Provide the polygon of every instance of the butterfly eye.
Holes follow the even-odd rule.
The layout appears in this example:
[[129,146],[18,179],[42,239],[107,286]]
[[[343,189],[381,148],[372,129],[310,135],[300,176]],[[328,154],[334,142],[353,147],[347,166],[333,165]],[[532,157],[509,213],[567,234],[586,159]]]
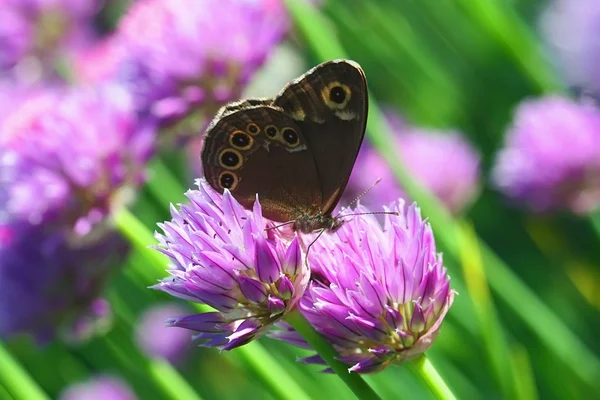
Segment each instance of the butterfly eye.
[[292,147],[296,147],[299,143],[299,139],[298,135],[294,129],[290,128],[285,128],[282,132],[283,139],[284,139],[286,143]]
[[219,185],[224,189],[228,189],[231,191],[235,190],[237,186],[239,181],[237,175],[233,173],[228,171],[223,171],[219,176]]
[[234,131],[229,138],[229,143],[235,148],[241,150],[247,150],[251,148],[253,144],[254,140],[251,136],[244,132],[240,131]]
[[260,129],[257,125],[253,123],[249,123],[246,129],[247,132],[252,135],[257,135],[255,134],[259,133]]
[[275,126],[271,125],[265,128],[265,132],[268,137],[272,139],[276,137],[278,133],[278,130]]
[[351,96],[351,91],[349,87],[340,83],[336,81],[329,84],[322,90],[321,95],[323,99],[327,106],[333,109],[344,109],[350,100]]
[[241,167],[243,162],[243,159],[241,155],[237,150],[231,149],[226,149],[221,151],[218,158],[220,165],[224,168],[230,170],[235,170]]

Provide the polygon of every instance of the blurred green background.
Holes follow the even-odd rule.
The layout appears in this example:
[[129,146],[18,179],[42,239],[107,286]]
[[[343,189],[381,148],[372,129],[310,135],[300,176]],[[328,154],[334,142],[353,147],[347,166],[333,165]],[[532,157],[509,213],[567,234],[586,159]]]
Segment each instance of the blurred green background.
[[[414,125],[460,129],[482,154],[483,188],[481,195],[464,216],[469,223],[448,225],[424,206],[424,215],[430,217],[437,237],[444,236],[439,245],[459,294],[428,356],[459,399],[489,398],[553,399],[600,398],[599,342],[600,278],[600,242],[593,220],[565,214],[538,216],[511,205],[489,185],[488,173],[517,103],[525,98],[569,90],[538,33],[538,19],[547,2],[535,0],[327,0],[317,10],[324,19],[305,18],[305,4],[296,4],[297,29],[258,76],[247,92],[271,95],[290,79],[323,60],[326,44],[339,39],[348,57],[359,62],[366,72],[371,93],[379,103],[395,109]],[[227,353],[190,346],[185,358],[173,366],[164,360],[146,358],[137,345],[135,329],[142,313],[151,305],[176,301],[146,288],[163,275],[152,269],[148,254],[143,249],[134,251],[108,285],[108,297],[115,310],[114,324],[106,333],[78,346],[54,342],[40,349],[28,338],[11,339],[5,347],[51,398],[57,398],[68,385],[98,374],[112,374],[127,381],[140,399],[190,399],[181,378],[203,399],[276,399],[284,396],[264,375],[278,379],[283,369],[311,399],[352,398],[352,394],[336,377],[318,373],[319,368],[294,362],[308,353],[263,337],[258,352],[234,351]],[[192,181],[181,153],[165,154],[135,204],[131,211],[152,231],[158,222],[170,219],[168,201],[177,203]],[[430,392],[408,368],[397,365],[367,379],[384,398],[432,399]],[[98,21],[110,30],[125,7],[124,2],[110,1]],[[161,167],[166,166],[178,180],[160,198],[154,194],[169,182]],[[497,268],[489,259],[493,251],[504,262]],[[277,364],[261,358],[263,348]],[[304,397],[290,388],[289,399]],[[0,388],[1,398],[10,398],[9,390]],[[473,239],[473,230],[482,241]],[[150,237],[145,245],[155,244]]]

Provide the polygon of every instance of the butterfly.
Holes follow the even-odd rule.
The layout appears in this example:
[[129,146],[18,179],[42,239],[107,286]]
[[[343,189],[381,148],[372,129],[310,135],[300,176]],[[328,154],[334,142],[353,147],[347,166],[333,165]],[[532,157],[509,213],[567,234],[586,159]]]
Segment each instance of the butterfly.
[[264,217],[275,221],[293,223],[294,229],[303,232],[312,232],[319,229],[335,230],[344,222],[332,214],[347,184],[365,134],[368,108],[367,82],[364,72],[357,63],[349,60],[334,60],[320,64],[286,85],[276,97],[271,99],[249,99],[229,104],[221,108],[207,129],[203,141],[202,162],[205,179],[217,191],[229,190],[235,199],[247,209],[251,209],[258,193]]

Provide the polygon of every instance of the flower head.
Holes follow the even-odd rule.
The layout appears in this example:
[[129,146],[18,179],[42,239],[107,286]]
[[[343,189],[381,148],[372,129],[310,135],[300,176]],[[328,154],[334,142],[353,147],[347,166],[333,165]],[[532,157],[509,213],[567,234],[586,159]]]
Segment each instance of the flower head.
[[106,375],[104,376],[95,376],[83,382],[79,382],[71,385],[60,395],[60,400],[136,400],[137,398],[133,391],[127,383],[116,377]]
[[[392,120],[392,127],[397,134],[394,138],[394,144],[400,158],[415,180],[429,190],[452,212],[458,214],[473,201],[478,191],[480,175],[479,165],[480,159],[478,154],[459,132],[427,130],[405,126],[399,122],[395,115],[388,113],[388,118]],[[361,198],[361,203],[372,209],[387,205],[401,197],[406,197],[405,193],[385,161],[373,147],[363,146],[356,163],[362,167],[353,169],[345,199],[349,202],[380,178],[380,182]]]
[[569,209],[578,213],[589,212],[600,205],[600,110],[592,104],[580,103],[556,95],[544,98],[524,101],[516,110],[513,123],[506,136],[506,144],[498,154],[493,171],[493,181],[508,196],[527,205],[537,211],[548,211],[562,209]]
[[6,116],[0,129],[0,200],[2,204],[3,219],[23,219],[32,223],[51,222],[73,227],[78,235],[86,234],[107,215],[111,208],[123,200],[127,189],[143,182],[145,163],[151,154],[155,135],[152,127],[140,124],[127,95],[120,88],[107,87],[100,90],[73,89],[69,91],[44,91],[28,98]]
[[251,212],[246,210],[226,190],[223,196],[213,191],[203,179],[198,184],[199,189],[186,193],[190,203],[171,210],[173,220],[160,225],[164,233],[156,235],[160,244],[158,249],[171,259],[170,276],[154,287],[180,298],[209,305],[217,311],[171,318],[168,323],[172,326],[181,327],[200,332],[196,337],[205,345],[229,350],[247,343],[263,334],[270,326],[293,308],[303,294],[309,280],[309,272],[303,263],[299,239],[286,240],[276,229],[264,229],[275,225],[264,219],[258,197]]
[[112,34],[103,39],[98,41],[91,45],[70,54],[72,67],[74,76],[78,83],[85,84],[98,85],[115,80],[119,73],[120,68],[126,55],[126,50],[118,35]]
[[[362,373],[379,371],[394,363],[399,363],[418,356],[430,347],[453,300],[454,292],[449,286],[449,278],[443,266],[441,256],[437,254],[433,234],[429,225],[422,220],[419,209],[414,204],[407,208],[401,199],[391,208],[400,215],[387,215],[384,226],[380,225],[373,215],[356,216],[344,224],[335,233],[323,236],[312,246],[309,256],[313,277],[310,286],[300,303],[300,309],[312,325],[332,343],[340,355],[340,360],[348,364],[351,371]],[[304,345],[302,340],[295,332],[289,331],[275,332],[273,336],[295,344]],[[306,362],[321,362],[318,357],[309,357]],[[366,212],[366,208],[360,207],[355,211]]]
[[565,74],[572,84],[579,85],[600,95],[600,70],[598,66],[600,62],[600,43],[598,39],[600,32],[600,3],[596,0],[555,0],[550,2],[547,9],[542,15],[541,27],[553,52],[551,56],[556,56]]
[[6,232],[0,238],[0,337],[5,338],[18,333],[28,333],[34,335],[39,342],[45,342],[59,335],[68,340],[84,340],[106,324],[107,304],[99,298],[107,277],[117,263],[126,253],[127,247],[120,236],[115,234],[106,234],[100,239],[88,240],[67,235],[43,225],[33,225],[25,223],[4,225],[0,222],[0,232]]
[[174,316],[179,315],[183,315],[189,310],[176,304],[166,304],[164,305],[154,306],[145,311],[138,322],[136,332],[137,342],[141,349],[150,357],[159,357],[167,359],[171,362],[179,361],[182,357],[185,350],[189,344],[190,335],[188,330],[169,327],[165,326],[165,321]]
[[[135,3],[121,22],[117,33],[126,51],[122,75],[129,83],[133,91],[139,94],[140,108],[166,124],[182,123],[182,117],[190,117],[192,110],[202,109],[201,115],[194,115],[195,119],[205,120],[213,115],[221,105],[238,97],[254,72],[260,67],[276,44],[280,41],[286,30],[287,18],[280,0],[207,0],[200,2],[193,0],[144,0]],[[196,134],[202,131],[204,125],[196,123],[192,132]]]
[[94,35],[89,27],[92,19],[102,4],[102,0],[0,0],[0,56],[0,72],[4,72],[20,64],[27,64],[17,70],[17,77],[22,77],[23,72],[32,75],[26,77],[31,80],[37,78],[41,69],[51,66],[58,56],[65,50],[79,47],[90,40]]

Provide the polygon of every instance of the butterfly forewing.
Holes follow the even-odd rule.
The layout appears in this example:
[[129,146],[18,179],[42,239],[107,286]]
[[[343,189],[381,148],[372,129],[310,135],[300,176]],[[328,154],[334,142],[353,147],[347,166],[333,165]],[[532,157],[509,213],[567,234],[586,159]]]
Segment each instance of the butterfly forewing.
[[337,60],[324,63],[314,68],[298,79],[288,84],[274,100],[273,104],[282,108],[295,120],[305,137],[316,163],[323,203],[322,214],[329,214],[336,205],[347,184],[365,133],[368,107],[368,99],[366,79],[363,71],[358,64],[347,60]]

